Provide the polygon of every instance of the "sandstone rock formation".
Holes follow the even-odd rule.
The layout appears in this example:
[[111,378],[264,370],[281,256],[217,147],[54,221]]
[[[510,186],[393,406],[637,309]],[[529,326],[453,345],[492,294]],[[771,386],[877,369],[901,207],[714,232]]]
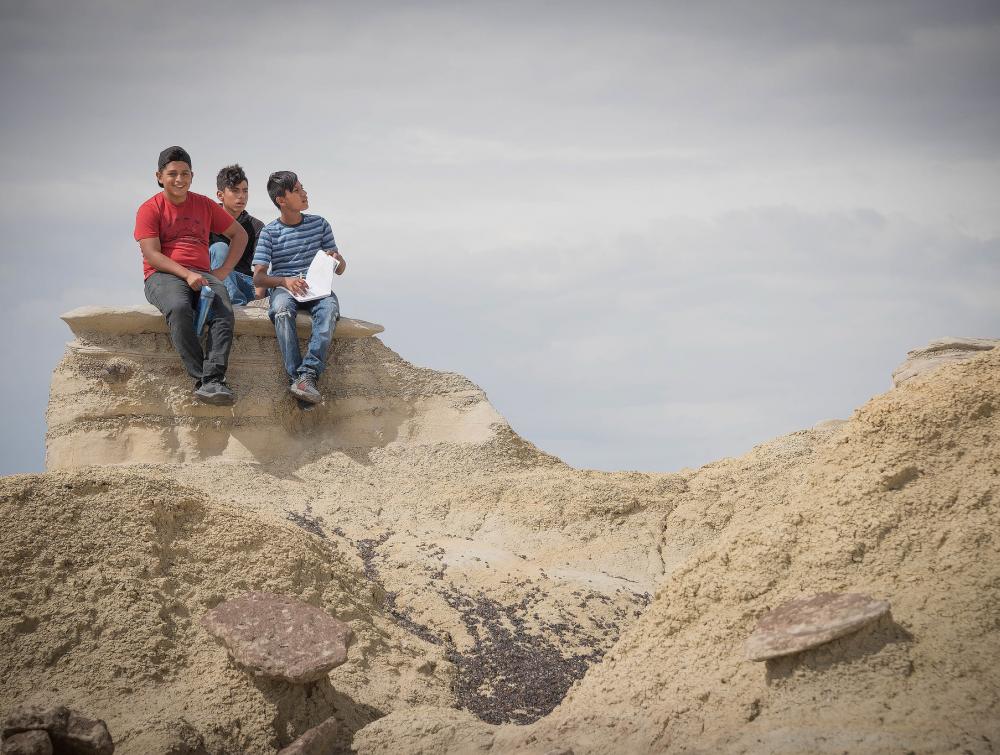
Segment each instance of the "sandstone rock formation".
[[[0,667],[6,672],[0,706],[51,699],[53,689],[74,708],[103,711],[121,752],[275,752],[334,716],[335,747],[360,753],[733,752],[987,751],[1000,737],[1000,638],[994,628],[1000,598],[1000,414],[992,410],[1000,387],[1000,349],[943,366],[870,401],[845,422],[829,423],[762,444],[743,456],[672,474],[606,473],[573,469],[516,435],[477,387],[461,376],[414,367],[371,336],[336,342],[324,406],[307,416],[273,399],[282,382],[273,340],[234,350],[233,380],[245,406],[230,411],[190,405],[185,377],[172,373],[164,335],[116,333],[91,336],[105,344],[101,353],[71,346],[53,377],[48,444],[51,472],[0,479]],[[251,590],[291,596],[339,616],[357,637],[347,661],[313,686],[252,679],[227,663],[225,653],[197,624],[197,618],[230,597]],[[892,599],[893,616],[798,654],[755,664],[745,662],[743,644],[761,615],[801,594],[847,591]],[[133,337],[144,343],[148,359],[129,356]]]
[[934,369],[942,365],[970,359],[982,351],[991,350],[1000,344],[1000,339],[950,337],[935,340],[923,347],[909,351],[906,360],[892,372],[892,386],[897,386],[918,375]]
[[797,598],[784,603],[761,618],[745,646],[747,659],[756,661],[765,660],[795,653],[818,646],[851,633],[889,613],[889,602],[851,593],[822,593],[814,596]]
[[[228,379],[239,399],[234,407],[214,407],[196,403],[191,396],[192,385],[169,341],[162,316],[151,307],[80,308],[63,316],[75,334],[53,376],[47,413],[46,466],[48,470],[92,465],[224,461],[288,465],[317,450],[383,446],[399,438],[411,444],[433,444],[452,434],[473,440],[486,438],[490,425],[502,421],[480,390],[456,374],[424,386],[429,371],[409,370],[400,375],[395,366],[402,361],[373,337],[382,327],[343,317],[338,324],[330,355],[331,365],[319,382],[327,401],[309,413],[300,412],[290,396],[271,325],[263,309],[238,308]],[[308,318],[301,314],[298,321],[301,336],[308,335]]]
[[235,661],[256,674],[296,684],[313,682],[323,678],[332,670],[347,661],[347,644],[351,635],[350,628],[321,610],[304,602],[269,593],[252,592],[225,602],[206,612],[200,620],[205,629],[227,648]]

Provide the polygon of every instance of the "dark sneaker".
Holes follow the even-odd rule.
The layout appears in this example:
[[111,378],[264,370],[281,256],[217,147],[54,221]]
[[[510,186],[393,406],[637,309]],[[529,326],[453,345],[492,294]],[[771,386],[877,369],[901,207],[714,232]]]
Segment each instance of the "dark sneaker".
[[315,386],[315,380],[311,376],[305,375],[296,379],[289,387],[289,391],[296,397],[313,404],[322,402],[322,396]]
[[195,397],[203,403],[219,406],[229,406],[235,404],[235,395],[231,389],[222,381],[213,381],[204,383],[194,391]]

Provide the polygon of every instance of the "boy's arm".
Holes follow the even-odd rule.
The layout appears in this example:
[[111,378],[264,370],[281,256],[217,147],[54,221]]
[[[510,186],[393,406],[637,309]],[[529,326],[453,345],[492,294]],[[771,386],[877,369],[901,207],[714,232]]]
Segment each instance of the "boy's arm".
[[308,290],[308,286],[304,278],[272,276],[267,273],[268,265],[257,265],[254,269],[253,282],[256,287],[268,288],[283,287],[299,295],[304,295]]
[[238,222],[234,221],[223,233],[230,241],[228,254],[222,266],[216,270],[212,270],[213,274],[221,280],[225,279],[232,271],[242,255],[248,239],[247,233]]
[[139,241],[140,249],[145,260],[157,271],[172,274],[184,280],[193,290],[197,291],[209,282],[200,273],[190,270],[162,253],[159,238],[146,238]]

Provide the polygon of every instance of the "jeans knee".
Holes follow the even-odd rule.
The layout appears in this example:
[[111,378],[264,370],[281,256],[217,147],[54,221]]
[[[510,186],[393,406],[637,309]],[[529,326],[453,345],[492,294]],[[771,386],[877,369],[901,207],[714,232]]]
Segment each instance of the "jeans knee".
[[228,256],[229,246],[226,242],[217,242],[209,246],[209,253],[211,265],[213,269],[217,269],[222,266]]
[[269,312],[270,319],[276,324],[289,321],[294,322],[296,314],[295,309],[288,305],[280,304],[276,307],[272,307]]
[[182,301],[178,301],[170,304],[162,311],[168,322],[178,321],[189,321],[193,322],[194,316],[194,311],[190,303]]

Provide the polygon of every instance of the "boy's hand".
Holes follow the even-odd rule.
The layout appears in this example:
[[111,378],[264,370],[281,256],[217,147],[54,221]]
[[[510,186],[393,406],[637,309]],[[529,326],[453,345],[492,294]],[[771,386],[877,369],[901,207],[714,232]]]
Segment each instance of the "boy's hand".
[[191,289],[195,291],[200,291],[201,288],[209,283],[207,279],[199,273],[190,270],[185,277],[185,280]]
[[284,280],[283,286],[294,294],[305,295],[308,290],[308,285],[305,279],[296,277],[286,277]]

